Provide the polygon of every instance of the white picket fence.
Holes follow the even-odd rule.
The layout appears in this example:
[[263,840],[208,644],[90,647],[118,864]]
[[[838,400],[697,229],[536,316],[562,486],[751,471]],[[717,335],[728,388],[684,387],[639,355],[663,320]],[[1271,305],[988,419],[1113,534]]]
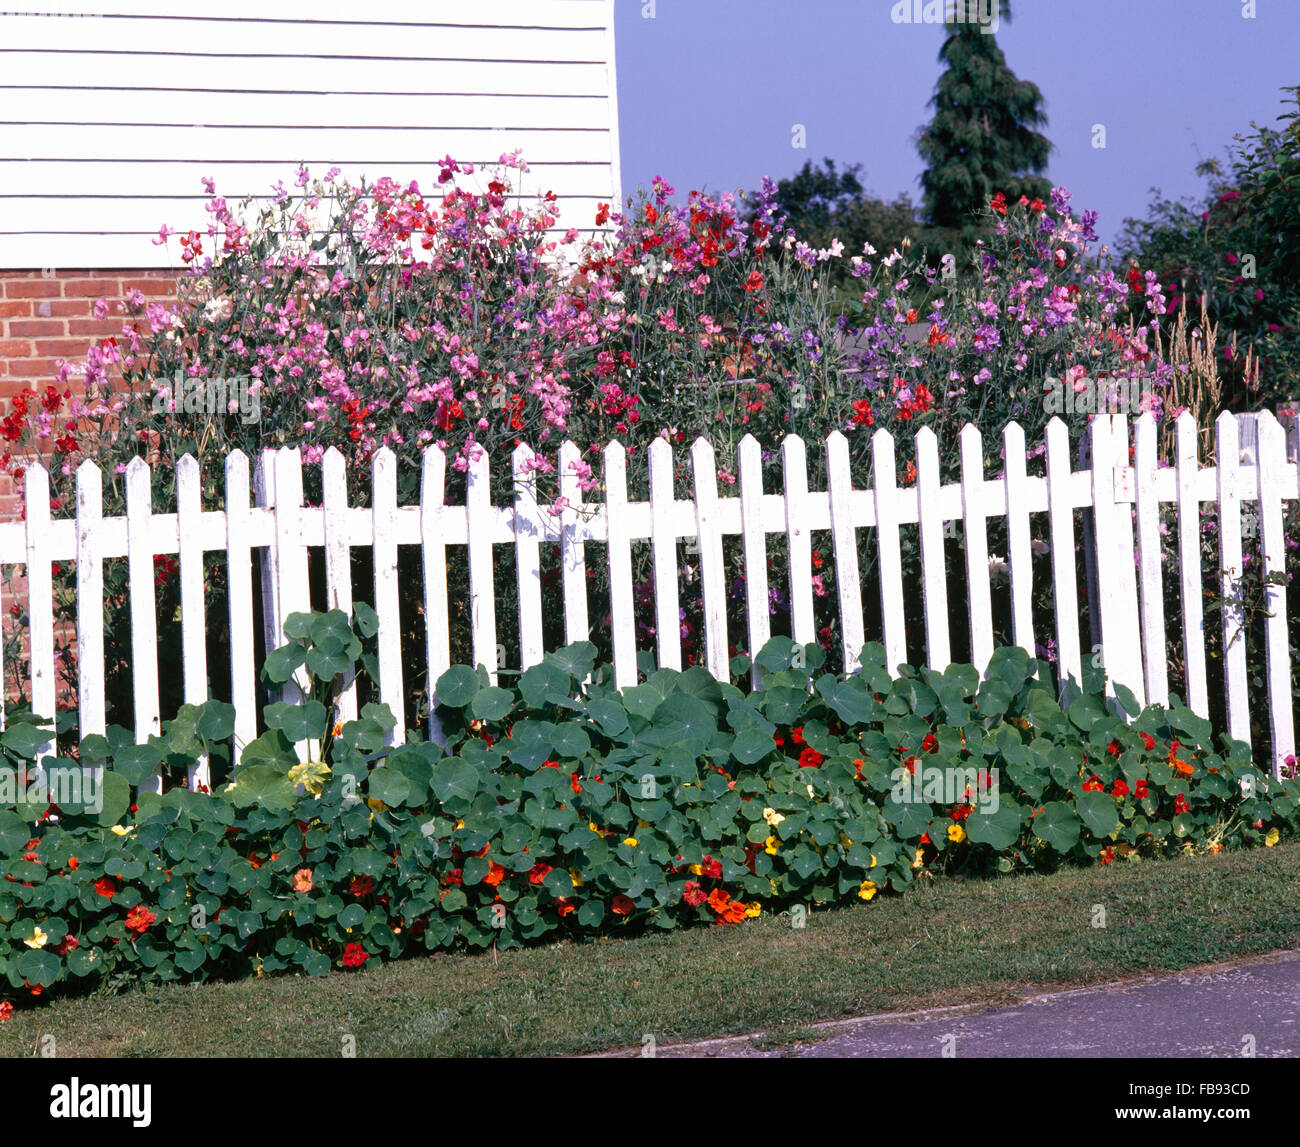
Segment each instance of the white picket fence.
[[[928,427],[917,432],[915,485],[897,485],[894,439],[881,430],[871,438],[874,489],[852,487],[848,439],[836,431],[825,440],[827,490],[809,490],[805,443],[792,435],[782,445],[783,491],[763,490],[760,444],[748,436],[738,446],[738,496],[720,496],[714,449],[702,439],[692,446],[693,499],[675,499],[673,448],[662,438],[648,448],[649,501],[628,501],[626,451],[615,442],[603,450],[604,501],[585,502],[573,465],[581,456],[572,442],[559,449],[559,491],[570,506],[557,516],[538,503],[532,451],[521,445],[512,456],[517,495],[513,505],[492,505],[486,455],[469,465],[467,505],[444,505],[446,455],[435,447],[424,452],[419,505],[398,505],[396,455],[384,448],[372,459],[372,507],[349,506],[344,458],[332,449],[323,457],[323,506],[304,507],[300,453],[287,449],[262,455],[251,488],[249,459],[234,452],[225,465],[225,510],[201,509],[199,464],[188,455],[176,466],[177,513],[153,513],[149,467],[138,458],[126,469],[126,517],[103,517],[100,470],[88,460],[77,471],[77,518],[50,520],[48,475],[37,466],[26,471],[26,521],[0,524],[0,563],[26,565],[33,709],[52,714],[56,692],[51,562],[76,561],[79,735],[104,731],[103,561],[118,556],[128,560],[136,739],[160,732],[154,556],[179,554],[184,699],[198,704],[208,697],[203,581],[203,554],[224,550],[228,567],[231,696],[237,713],[234,752],[255,736],[254,552],[264,550],[261,572],[268,649],[282,644],[285,617],[308,608],[308,550],[323,547],[329,607],[352,611],[351,548],[370,547],[374,557],[373,603],[379,617],[379,698],[400,716],[403,708],[403,660],[399,642],[398,546],[422,547],[425,650],[431,683],[450,665],[451,631],[447,593],[448,545],[467,548],[473,660],[498,679],[494,546],[515,547],[521,669],[544,656],[540,545],[559,543],[565,642],[590,636],[585,546],[607,546],[614,675],[620,688],[638,682],[631,543],[648,539],[652,553],[657,664],[681,669],[679,540],[695,539],[703,610],[706,666],[720,680],[730,678],[723,537],[740,536],[744,558],[748,649],[756,652],[769,637],[767,552],[775,534],[789,549],[791,632],[797,643],[815,642],[812,533],[831,533],[844,663],[853,666],[866,640],[857,531],[874,530],[884,646],[891,671],[906,660],[905,599],[921,593],[927,664],[940,670],[951,661],[945,539],[950,522],[962,523],[972,659],[983,670],[995,648],[987,523],[1006,519],[1013,641],[1032,653],[1038,639],[1055,639],[1060,685],[1082,679],[1083,657],[1099,655],[1112,681],[1128,686],[1142,703],[1168,701],[1167,643],[1179,639],[1187,677],[1176,686],[1194,711],[1208,715],[1210,686],[1202,608],[1201,507],[1218,504],[1221,590],[1231,600],[1243,571],[1242,507],[1249,503],[1261,537],[1264,573],[1285,572],[1284,504],[1300,500],[1300,437],[1268,414],[1258,417],[1254,459],[1240,462],[1237,419],[1225,413],[1216,423],[1216,467],[1201,467],[1192,416],[1177,421],[1175,465],[1157,467],[1157,425],[1148,414],[1135,421],[1132,464],[1126,418],[1106,415],[1093,420],[1088,469],[1074,468],[1067,426],[1054,418],[1045,431],[1045,476],[1028,476],[1025,433],[1013,422],[1002,433],[1003,474],[987,478],[984,441],[972,425],[960,433],[960,481],[941,485],[938,440]],[[1295,750],[1285,584],[1269,586],[1264,674],[1274,770]],[[1250,742],[1246,653],[1236,609],[1222,614],[1222,677],[1230,734]],[[1033,631],[1031,515],[1047,514],[1054,622],[1050,635]],[[1167,634],[1160,537],[1164,507],[1176,512],[1182,634]],[[1088,562],[1097,635],[1086,653],[1081,635],[1074,512],[1091,510]],[[919,527],[921,584],[904,585],[900,530]],[[351,689],[339,705],[344,721],[357,715]],[[208,782],[206,761],[191,769],[191,785]],[[390,740],[404,739],[400,718]]]

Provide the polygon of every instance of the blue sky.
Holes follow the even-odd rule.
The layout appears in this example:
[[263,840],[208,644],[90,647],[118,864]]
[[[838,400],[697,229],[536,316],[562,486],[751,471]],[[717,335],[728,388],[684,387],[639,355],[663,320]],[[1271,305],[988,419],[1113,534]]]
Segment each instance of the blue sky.
[[[905,190],[919,203],[921,165],[913,139],[930,117],[929,100],[940,72],[941,26],[892,22],[893,0],[616,0],[617,69],[624,196],[661,173],[682,195],[694,187],[713,191],[756,186],[763,173],[779,179],[793,174],[807,161],[862,162],[865,183],[874,194],[888,199]],[[1284,85],[1300,85],[1300,0],[1256,0],[1252,19],[1245,0],[1012,0],[1012,20],[995,33],[1011,69],[1043,91],[1048,119],[1045,133],[1055,146],[1046,175],[1073,192],[1076,215],[1088,206],[1101,212],[1097,229],[1103,240],[1114,240],[1126,216],[1145,216],[1152,186],[1174,199],[1203,188],[1194,170],[1199,157],[1223,157],[1235,133],[1247,131],[1251,121],[1276,126]],[[806,150],[791,147],[796,123],[806,128]],[[1105,149],[1093,147],[1094,124],[1105,126]]]

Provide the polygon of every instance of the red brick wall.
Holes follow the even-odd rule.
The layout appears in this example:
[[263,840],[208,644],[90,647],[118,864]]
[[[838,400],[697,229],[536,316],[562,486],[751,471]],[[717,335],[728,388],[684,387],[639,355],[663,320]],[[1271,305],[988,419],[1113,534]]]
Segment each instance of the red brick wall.
[[[153,300],[174,298],[175,272],[144,270],[72,270],[55,272],[51,278],[41,271],[0,270],[0,417],[11,412],[11,399],[26,387],[42,388],[56,382],[59,359],[78,365],[91,343],[119,333],[126,318],[116,307],[133,288]],[[11,610],[25,608],[25,578],[14,578],[15,601],[6,589],[2,594],[0,632],[11,637],[18,623]],[[17,520],[21,515],[21,498],[8,474],[0,473],[0,521]],[[4,689],[10,701],[15,697],[12,667],[6,667]],[[110,310],[103,320],[94,318],[94,304],[104,297]],[[77,394],[78,376],[75,372],[66,384]],[[71,700],[61,687],[58,696],[61,708]]]
[[[146,270],[65,270],[48,277],[43,271],[0,271],[0,415],[9,413],[12,398],[26,386],[41,388],[55,381],[59,358],[76,365],[92,342],[119,333],[125,318],[116,307],[133,288],[151,299],[174,296],[175,272]],[[19,502],[8,476],[0,474],[0,521],[19,517]],[[110,311],[102,321],[93,317],[95,301],[105,298]],[[76,394],[76,375],[69,382]]]

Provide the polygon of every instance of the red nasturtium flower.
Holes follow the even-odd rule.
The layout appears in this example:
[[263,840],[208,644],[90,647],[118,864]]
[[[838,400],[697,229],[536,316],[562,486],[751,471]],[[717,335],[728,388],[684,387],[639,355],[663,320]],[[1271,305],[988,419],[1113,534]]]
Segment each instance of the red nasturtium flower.
[[1093,791],[1104,791],[1104,785],[1098,776],[1093,775],[1086,781],[1082,787],[1084,792]]
[[1121,798],[1129,794],[1129,788],[1125,781],[1121,779],[1116,779],[1112,786],[1111,795],[1117,798]]
[[1137,799],[1145,799],[1148,795],[1148,782],[1144,779],[1136,781],[1134,794]]
[[489,873],[483,878],[485,883],[495,887],[500,884],[506,873],[504,867],[491,860],[490,863]]
[[627,916],[634,910],[634,903],[628,896],[621,894],[616,894],[613,898],[611,904],[611,911],[616,915]]
[[575,911],[576,906],[570,898],[564,897],[558,897],[553,902],[559,916],[563,918]]
[[156,915],[142,905],[137,905],[128,912],[125,920],[126,928],[130,931],[134,931],[138,935],[142,935],[149,926],[156,921]]
[[107,898],[112,898],[118,889],[117,883],[114,877],[105,876],[96,880],[94,885],[95,889],[98,894]]
[[366,874],[362,876],[354,876],[350,882],[348,887],[348,891],[351,896],[358,898],[372,893],[374,889],[374,883],[372,878]]
[[705,902],[706,897],[698,881],[691,880],[686,882],[683,894],[683,899],[688,905],[695,906],[699,906]]
[[342,959],[343,964],[348,967],[355,968],[363,964],[370,954],[358,942],[350,942],[345,947]]
[[61,955],[76,950],[79,946],[79,940],[73,935],[67,932],[64,939],[53,951]]
[[1120,743],[1117,739],[1112,739],[1108,746],[1107,752],[1114,756],[1120,755],[1122,751],[1122,747]]
[[530,883],[536,885],[542,883],[548,873],[552,870],[553,866],[548,865],[539,861],[532,868],[529,872],[528,877]]
[[716,860],[709,855],[706,855],[701,863],[701,871],[704,876],[715,879],[721,878],[722,873],[722,867],[720,861]]
[[67,868],[71,871],[76,871],[79,866],[79,859],[75,856],[71,856],[67,862]]
[[923,739],[921,746],[922,750],[928,753],[936,753],[939,748],[939,743],[934,733],[928,733]]
[[1189,804],[1185,794],[1179,793],[1175,798],[1174,805],[1176,813],[1182,814],[1189,812]]
[[1154,749],[1155,745],[1154,739],[1149,733],[1141,732],[1140,736],[1143,742],[1145,749],[1149,751]]
[[799,764],[801,768],[818,767],[824,759],[821,754],[811,747],[807,747],[800,753]]
[[10,1019],[13,1013],[14,1009],[12,1002],[8,1001],[0,1002],[0,1022],[4,1022]]

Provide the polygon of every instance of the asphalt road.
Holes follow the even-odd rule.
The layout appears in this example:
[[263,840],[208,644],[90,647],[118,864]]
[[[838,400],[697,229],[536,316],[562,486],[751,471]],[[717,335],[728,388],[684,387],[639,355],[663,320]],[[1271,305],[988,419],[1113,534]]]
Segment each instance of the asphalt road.
[[1007,1007],[976,1009],[950,1008],[908,1015],[879,1016],[819,1025],[816,1038],[774,1046],[754,1036],[656,1048],[657,1057],[929,1058],[945,1056],[991,1058],[1236,1058],[1250,1053],[1259,1058],[1300,1057],[1300,950],[1193,969],[1186,972],[1041,995]]

